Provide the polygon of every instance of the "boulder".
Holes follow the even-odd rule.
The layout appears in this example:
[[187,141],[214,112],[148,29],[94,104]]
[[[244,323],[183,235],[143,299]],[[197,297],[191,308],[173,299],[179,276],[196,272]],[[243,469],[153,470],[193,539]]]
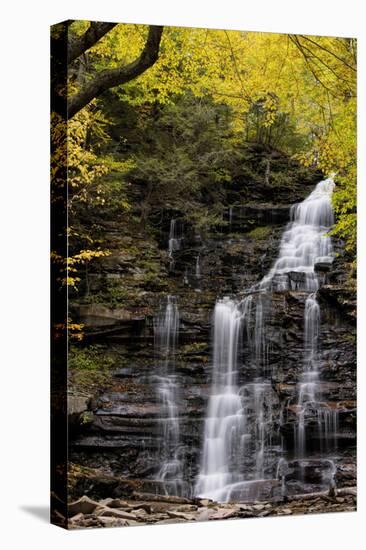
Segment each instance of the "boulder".
[[88,405],[90,398],[90,396],[73,395],[69,395],[67,398],[68,415],[79,415],[88,410]]
[[75,516],[80,513],[83,514],[92,514],[99,505],[98,502],[91,499],[87,496],[82,496],[81,498],[73,502],[68,505],[68,509],[69,515]]
[[238,508],[234,507],[236,508],[231,507],[229,508],[221,507],[217,510],[210,511],[210,513],[208,519],[211,520],[218,520],[232,518],[237,516],[238,514]]

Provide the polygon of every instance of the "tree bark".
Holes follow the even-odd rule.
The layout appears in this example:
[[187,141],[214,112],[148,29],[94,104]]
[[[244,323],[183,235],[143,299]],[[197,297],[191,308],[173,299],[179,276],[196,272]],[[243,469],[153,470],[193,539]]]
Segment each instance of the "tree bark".
[[108,89],[126,83],[140,75],[155,63],[158,59],[160,43],[163,30],[163,26],[150,26],[148,36],[143,50],[140,56],[128,65],[115,69],[105,70],[96,75],[93,80],[87,82],[81,90],[68,99],[67,114],[68,118],[71,118],[92,100]]
[[73,40],[69,43],[68,48],[67,62],[70,63],[90,48],[95,44],[107,33],[117,25],[116,23],[111,23],[91,22],[89,27],[85,33],[80,37]]

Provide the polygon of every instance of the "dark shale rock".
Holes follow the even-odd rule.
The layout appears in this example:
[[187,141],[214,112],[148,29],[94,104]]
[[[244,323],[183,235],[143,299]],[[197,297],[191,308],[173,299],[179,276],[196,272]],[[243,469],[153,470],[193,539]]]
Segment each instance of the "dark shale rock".
[[[144,303],[138,307],[126,300],[125,307],[112,307],[108,304],[72,303],[73,320],[85,323],[86,341],[110,345],[118,356],[108,391],[93,400],[91,420],[72,437],[70,444],[70,461],[98,470],[95,475],[79,476],[71,492],[75,498],[85,494],[92,498],[132,498],[135,493],[154,493],[159,499],[164,490],[154,478],[161,465],[159,455],[163,436],[159,424],[161,408],[157,393],[156,367],[158,362],[154,354],[153,313],[157,312],[161,298],[167,294],[178,296],[181,323],[175,368],[181,390],[180,446],[177,451],[184,459],[185,477],[193,482],[199,470],[204,417],[211,386],[211,317],[217,296],[240,296],[265,275],[276,258],[282,233],[289,218],[290,206],[304,198],[320,178],[314,171],[306,172],[280,154],[271,158],[271,170],[276,173],[287,168],[292,186],[284,181],[276,188],[265,189],[256,182],[249,181],[244,173],[238,173],[227,192],[223,226],[214,228],[205,235],[196,235],[188,224],[184,225],[181,249],[174,253],[174,265],[170,266],[166,251],[170,218],[174,215],[179,219],[180,212],[163,214],[162,231],[156,231],[156,239],[160,244],[161,277],[166,285],[166,291],[144,293]],[[355,485],[356,404],[355,293],[346,287],[347,267],[343,257],[337,257],[331,265],[316,264],[321,284],[318,295],[321,306],[321,380],[325,403],[339,411],[338,443],[334,450],[337,486]],[[279,461],[281,437],[292,459],[295,441],[297,385],[303,369],[303,322],[305,293],[295,290],[303,274],[289,272],[293,290],[275,293],[265,309],[269,320],[267,338],[269,343],[268,364],[274,396],[273,410],[275,419],[272,447],[273,465]],[[290,461],[287,479],[294,495],[305,481],[311,491],[321,482],[320,467],[316,460],[319,450],[315,417],[305,436],[313,459],[302,473],[294,460]],[[135,280],[138,274],[130,257],[116,250],[111,257],[103,259],[101,273],[91,273],[94,287],[102,286],[106,273],[116,280],[132,273]],[[245,343],[242,350],[239,383],[244,384],[253,378],[256,367],[247,360]],[[111,240],[118,245],[120,223],[106,220]],[[174,516],[157,517],[156,521],[166,522],[192,512],[177,511]],[[263,499],[278,498],[278,493],[272,485],[263,493]],[[202,518],[217,519],[227,512],[219,511],[211,518],[204,508]],[[253,148],[252,163],[260,162],[260,153]],[[136,235],[135,246],[144,245],[144,236]],[[284,507],[273,513],[284,515],[293,512]],[[251,515],[267,511],[250,509],[242,512]],[[200,258],[200,274],[195,273],[198,254]]]

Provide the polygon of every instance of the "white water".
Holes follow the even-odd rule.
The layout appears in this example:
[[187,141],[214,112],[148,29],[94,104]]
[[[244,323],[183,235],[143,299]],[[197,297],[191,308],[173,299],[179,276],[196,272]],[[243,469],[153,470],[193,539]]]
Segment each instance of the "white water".
[[[249,342],[259,376],[267,373],[268,346],[266,340],[267,308],[272,292],[288,290],[299,290],[307,293],[304,316],[304,368],[298,391],[297,452],[300,457],[305,455],[306,427],[306,413],[315,404],[318,416],[319,429],[326,441],[331,429],[335,430],[336,417],[320,400],[319,367],[317,359],[320,321],[320,309],[315,295],[319,285],[315,269],[317,263],[331,263],[333,259],[331,239],[327,234],[334,220],[331,200],[334,184],[332,178],[320,182],[305,200],[291,209],[291,221],[283,234],[277,259],[267,275],[249,291],[253,293],[240,303],[226,298],[215,303],[214,326],[213,382],[205,421],[201,467],[194,494],[220,501],[254,499],[258,497],[262,482],[266,477],[266,459],[271,445],[270,436],[273,426],[272,414],[274,398],[270,383],[260,378],[239,388],[237,372],[240,367],[238,357],[240,336],[243,331]],[[281,493],[285,491],[285,475],[280,457],[276,473],[281,482]],[[254,466],[247,472],[243,459],[248,450],[248,445],[252,451]],[[255,315],[251,315],[252,305],[255,300]]]
[[304,369],[299,383],[298,396],[298,421],[296,437],[297,452],[299,457],[305,456],[306,424],[306,417],[316,413],[318,421],[319,438],[328,446],[329,436],[334,437],[337,429],[337,415],[335,410],[331,410],[321,402],[321,387],[319,376],[318,348],[320,325],[320,309],[316,296],[319,284],[315,269],[317,263],[330,263],[334,260],[331,238],[328,233],[334,221],[331,199],[334,186],[332,177],[318,183],[310,195],[301,203],[291,208],[291,220],[282,237],[278,257],[268,274],[262,280],[258,287],[265,294],[257,300],[256,317],[256,339],[257,361],[266,364],[266,352],[265,333],[266,320],[263,311],[264,296],[272,291],[295,290],[307,292],[304,311]]
[[281,457],[278,462],[276,473],[276,478],[281,481],[281,496],[285,497],[286,493],[286,475],[288,474],[289,470],[288,464],[287,460],[282,457]]
[[299,407],[298,418],[297,448],[299,457],[304,456],[305,450],[305,417],[307,410],[316,403],[320,392],[319,383],[319,376],[317,360],[317,352],[320,322],[320,308],[315,296],[315,294],[310,294],[307,298],[305,303],[304,320],[304,371],[299,386],[298,409]]
[[269,272],[260,283],[260,288],[266,290],[282,290],[293,289],[293,283],[289,274],[294,273],[303,274],[302,279],[296,285],[296,290],[303,290],[313,292],[318,289],[318,282],[315,272],[315,264],[322,262],[331,263],[333,259],[331,238],[327,233],[334,220],[331,198],[334,187],[334,181],[330,178],[320,182],[309,196],[301,203],[291,208],[291,221],[288,225],[282,237],[278,258]]
[[335,442],[338,424],[338,415],[336,409],[332,409],[322,402],[322,396],[319,366],[318,351],[320,324],[320,308],[316,298],[315,294],[310,294],[307,298],[305,303],[304,320],[304,370],[299,385],[298,408],[298,425],[296,437],[297,453],[299,457],[304,457],[306,450],[305,444],[306,440],[306,421],[307,417],[317,419],[319,440],[325,448],[324,450],[328,449],[331,439]]
[[199,252],[196,258],[195,275],[197,279],[200,279],[201,277],[200,257],[200,256]]
[[174,494],[181,494],[183,484],[182,465],[179,455],[180,432],[179,417],[179,388],[175,371],[175,353],[179,332],[179,312],[175,296],[167,296],[166,303],[155,320],[154,330],[155,340],[155,349],[159,358],[160,365],[157,379],[158,394],[161,405],[161,418],[163,447],[162,454],[163,462],[157,476],[158,480],[165,482],[165,491]]
[[170,228],[168,244],[168,253],[169,257],[173,262],[173,256],[174,252],[180,249],[181,243],[181,237],[178,231],[178,229],[176,219],[172,218],[170,224]]
[[228,298],[224,298],[216,303],[214,315],[214,332],[213,375],[212,390],[205,424],[203,454],[201,470],[195,489],[196,494],[217,500],[221,500],[226,487],[231,485],[237,481],[232,463],[240,456],[241,445],[245,443],[246,426],[239,389],[236,384],[237,376],[238,349],[240,328],[243,316],[236,303]]
[[[268,382],[256,380],[239,388],[237,382],[239,362],[238,355],[241,331],[248,335],[252,305],[252,296],[249,296],[239,304],[227,298],[217,301],[214,314],[214,344],[212,389],[205,422],[203,454],[200,473],[195,488],[195,494],[218,501],[245,500],[255,498],[264,482],[265,456],[265,449],[272,426],[272,414],[273,394],[271,386]],[[254,478],[245,476],[244,460],[247,455],[254,461]]]

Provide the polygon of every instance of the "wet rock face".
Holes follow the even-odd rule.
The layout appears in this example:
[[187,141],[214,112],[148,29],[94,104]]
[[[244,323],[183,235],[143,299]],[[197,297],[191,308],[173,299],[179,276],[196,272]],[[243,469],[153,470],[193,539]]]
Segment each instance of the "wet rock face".
[[[143,307],[125,312],[108,306],[74,305],[74,314],[86,324],[87,340],[112,346],[118,357],[110,389],[89,402],[90,417],[88,423],[78,426],[71,442],[71,460],[109,475],[138,480],[149,493],[160,493],[170,490],[155,479],[161,465],[161,450],[164,444],[161,426],[163,419],[157,376],[159,361],[154,350],[154,336],[152,312],[158,312],[160,297],[170,294],[177,297],[180,318],[179,337],[174,353],[180,428],[179,447],[175,452],[183,465],[183,475],[188,485],[187,496],[189,496],[200,467],[202,439],[206,409],[211,389],[211,344],[212,314],[217,297],[226,295],[239,296],[264,276],[277,256],[279,243],[284,228],[289,219],[289,205],[303,198],[296,186],[294,194],[281,204],[268,204],[268,198],[255,204],[227,206],[224,213],[227,224],[221,232],[213,231],[204,237],[194,234],[188,225],[183,227],[180,247],[173,252],[173,262],[164,253],[168,246],[169,226],[168,221],[158,234],[164,266],[166,290],[148,296],[149,314],[143,314]],[[303,341],[305,293],[296,290],[301,273],[288,273],[292,290],[274,293],[266,306],[268,355],[265,369],[273,391],[273,424],[271,460],[267,470],[273,471],[281,455],[281,444],[286,450],[290,466],[285,480],[290,494],[321,489],[330,481],[322,477],[328,468],[320,467],[317,461],[322,446],[315,412],[306,432],[306,447],[309,451],[309,463],[301,470],[294,453],[297,416],[298,385],[303,369]],[[332,455],[336,468],[334,478],[339,486],[352,486],[355,482],[356,357],[355,349],[354,296],[344,292],[345,268],[340,257],[330,266],[319,265],[321,315],[320,336],[321,341],[320,374],[322,394],[325,403],[338,411],[337,437],[328,452]],[[243,337],[240,361],[239,386],[252,379],[256,366],[248,361],[249,354]],[[112,486],[97,498],[118,495],[118,484]],[[116,264],[120,273],[121,259],[115,264],[109,259],[108,270],[111,275]],[[304,195],[316,181],[308,182]],[[263,498],[268,500],[271,496],[267,490]],[[248,470],[254,466],[248,461]],[[232,198],[240,196],[239,190]]]

